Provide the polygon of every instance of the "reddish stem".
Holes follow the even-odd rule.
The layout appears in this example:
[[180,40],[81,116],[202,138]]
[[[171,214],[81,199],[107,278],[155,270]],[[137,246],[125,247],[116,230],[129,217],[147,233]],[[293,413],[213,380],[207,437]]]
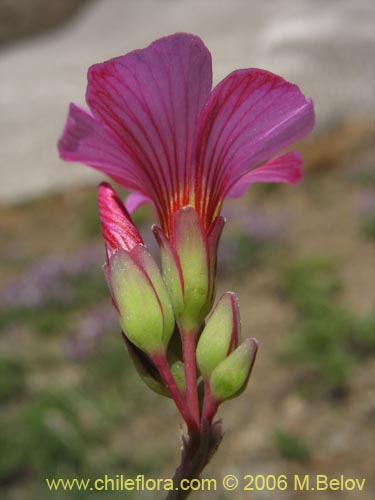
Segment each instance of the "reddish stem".
[[153,354],[152,359],[162,378],[168,390],[178,409],[186,423],[189,428],[196,428],[195,422],[178,387],[170,370],[167,358],[165,353],[154,355]]
[[202,423],[207,422],[211,425],[212,420],[215,415],[220,404],[221,403],[212,396],[210,388],[209,380],[205,378],[204,385],[204,397],[202,413]]
[[185,379],[186,389],[185,393],[187,405],[195,423],[195,427],[200,428],[200,415],[197,384],[196,365],[196,350],[197,332],[181,332],[182,343],[184,364]]

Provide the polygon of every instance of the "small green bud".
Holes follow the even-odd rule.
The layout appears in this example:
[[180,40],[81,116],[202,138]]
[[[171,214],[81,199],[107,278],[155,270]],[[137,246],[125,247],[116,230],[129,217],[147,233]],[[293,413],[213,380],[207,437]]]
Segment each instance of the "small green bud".
[[238,300],[236,295],[231,292],[226,292],[220,299],[208,320],[202,333],[199,339],[196,352],[198,365],[203,377],[209,377],[214,369],[237,347],[240,330],[240,324]]
[[138,245],[130,252],[120,249],[115,251],[110,258],[110,272],[111,290],[120,315],[120,323],[126,335],[133,344],[148,354],[152,354],[165,351],[174,328],[174,319],[172,307],[160,273],[152,257],[143,245]]
[[210,386],[213,397],[218,401],[223,401],[238,396],[246,387],[256,355],[258,346],[255,339],[245,339],[243,343],[239,346],[213,370],[210,379]]

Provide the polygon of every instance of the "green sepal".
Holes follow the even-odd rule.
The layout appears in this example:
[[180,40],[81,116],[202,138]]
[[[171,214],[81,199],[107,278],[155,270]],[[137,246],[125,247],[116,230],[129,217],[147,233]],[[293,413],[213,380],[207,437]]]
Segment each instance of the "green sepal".
[[212,304],[215,298],[216,286],[217,257],[218,248],[222,232],[226,221],[223,216],[218,216],[213,222],[209,230],[207,240],[208,244],[209,264],[209,285],[208,300],[206,305],[205,316],[210,312]]
[[178,320],[184,331],[196,330],[203,320],[206,314],[210,283],[209,282],[210,275],[208,247],[206,235],[199,216],[195,209],[190,206],[186,206],[177,211],[173,217],[171,229],[171,245],[175,250],[178,257],[183,279],[183,297],[184,303],[183,310],[178,318]]
[[161,254],[161,259],[163,278],[167,288],[176,319],[178,320],[183,312],[184,304],[184,299],[183,280],[182,271],[177,254],[167,238],[158,226],[153,226],[152,229],[159,245]]
[[145,271],[149,278],[155,291],[157,297],[162,311],[164,327],[163,328],[163,343],[165,347],[167,347],[174,330],[175,320],[172,306],[166,286],[159,269],[154,259],[148,250],[144,245],[138,245],[133,249],[131,253],[138,261],[140,265]]
[[134,253],[134,249],[130,252],[120,249],[114,251],[109,260],[111,287],[113,298],[119,312],[121,325],[126,335],[132,343],[142,350],[150,354],[159,353],[165,351],[174,328],[174,321],[172,308],[159,271],[147,249],[142,245],[138,245]]

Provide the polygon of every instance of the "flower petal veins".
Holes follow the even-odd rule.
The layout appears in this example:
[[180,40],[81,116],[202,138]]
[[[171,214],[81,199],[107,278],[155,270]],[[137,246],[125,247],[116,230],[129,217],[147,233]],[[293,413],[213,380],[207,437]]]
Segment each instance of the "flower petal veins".
[[199,209],[205,220],[211,221],[220,209],[222,201],[239,178],[255,167],[259,162],[263,162],[279,151],[305,136],[312,129],[314,122],[312,102],[304,97],[297,86],[286,81],[280,77],[267,71],[256,69],[234,71],[212,91],[205,105],[199,126],[194,180]]
[[292,151],[279,156],[257,167],[241,177],[230,189],[228,193],[228,197],[235,198],[241,197],[252,184],[258,182],[276,182],[294,184],[300,181],[303,175],[302,167],[303,159],[300,153],[296,151]]
[[195,36],[184,34],[179,34],[156,41],[148,47],[91,67],[88,74],[87,102],[97,121],[110,129],[132,158],[143,184],[138,191],[151,198],[163,224],[166,217],[170,217],[175,210],[188,202],[189,173],[193,160],[193,144],[199,115],[211,89],[212,81],[211,56],[201,40]]
[[98,194],[98,201],[102,235],[104,239],[108,257],[114,252],[119,249],[123,249],[127,251],[131,251],[136,246],[144,243],[138,230],[131,220],[130,216],[119,197],[108,183],[100,183]]
[[305,97],[297,86],[270,72],[258,69],[235,70],[211,91],[212,81],[211,55],[199,37],[188,34],[178,33],[157,40],[147,47],[93,66],[89,70],[86,98],[91,114],[74,105],[70,106],[67,122],[59,143],[60,156],[67,161],[80,161],[103,172],[131,192],[125,204],[131,213],[144,203],[151,202],[157,212],[162,229],[169,236],[173,214],[188,204],[196,209],[207,232],[219,213],[225,197],[238,197],[254,182],[296,182],[302,177],[302,159],[296,151],[271,159],[275,154],[308,134],[314,125],[313,102]]

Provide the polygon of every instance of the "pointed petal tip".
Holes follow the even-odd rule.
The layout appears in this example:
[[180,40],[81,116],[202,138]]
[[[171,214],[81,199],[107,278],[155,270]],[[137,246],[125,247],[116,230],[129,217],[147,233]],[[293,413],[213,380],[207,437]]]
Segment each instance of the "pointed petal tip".
[[109,209],[113,211],[116,211],[120,210],[126,212],[121,200],[114,189],[112,188],[111,184],[105,181],[103,181],[98,184],[98,195],[99,213],[100,217],[104,214],[106,209]]
[[114,191],[111,185],[106,181],[101,181],[98,185],[98,192],[103,192],[103,193],[108,190]]
[[143,244],[143,240],[137,228],[133,223],[131,218],[121,200],[110,184],[104,181],[99,184],[98,189],[98,207],[102,233],[108,253],[112,253],[116,250],[122,248],[129,251],[137,245]]
[[72,102],[69,105],[65,124],[62,132],[57,144],[58,153],[60,158],[66,161],[80,161],[80,157],[77,157],[77,153],[80,147],[80,142],[90,135],[92,131],[89,124],[92,119],[91,115],[85,110],[76,104]]
[[76,147],[73,147],[74,143],[72,139],[72,121],[74,121],[74,114],[76,105],[70,102],[67,115],[64,127],[62,132],[58,140],[57,144],[57,148],[59,156],[62,160],[69,161],[69,153],[72,149],[76,149]]

